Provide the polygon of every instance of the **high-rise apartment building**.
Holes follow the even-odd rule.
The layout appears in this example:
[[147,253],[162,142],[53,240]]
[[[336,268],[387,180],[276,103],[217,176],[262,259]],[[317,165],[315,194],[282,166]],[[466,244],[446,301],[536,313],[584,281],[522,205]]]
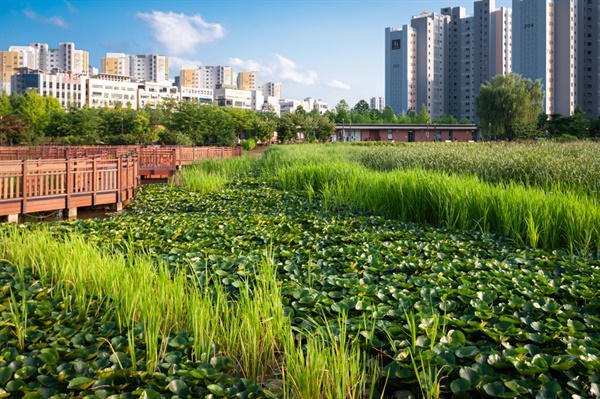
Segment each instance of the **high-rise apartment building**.
[[233,71],[231,67],[227,66],[199,66],[194,69],[183,69],[180,74],[179,81],[181,86],[200,88],[204,88],[214,90],[220,88],[237,89],[237,86],[233,84]]
[[268,82],[264,84],[263,84],[262,88],[263,94],[266,97],[270,97],[281,98],[282,96],[282,86],[281,82]]
[[258,84],[258,71],[252,71],[250,72],[239,72],[237,76],[237,89],[242,90],[257,90]]
[[584,112],[587,117],[600,117],[600,4],[600,0],[578,0],[577,9],[577,60],[576,64],[577,74],[577,103]]
[[425,105],[431,118],[435,120],[445,111],[445,84],[446,28],[449,21],[449,16],[432,13],[423,13],[412,18],[411,25],[416,34],[416,109],[417,113]]
[[385,98],[383,97],[374,97],[370,98],[370,107],[371,109],[375,109],[381,112],[383,112],[385,108]]
[[101,63],[101,73],[111,75],[130,76],[130,57],[123,53],[107,53],[106,57],[102,58]]
[[169,68],[168,57],[155,54],[136,55],[120,53],[107,53],[106,57],[102,58],[102,74],[113,75],[127,76],[134,80],[140,81],[157,82],[161,83],[169,80]]
[[7,94],[11,94],[11,77],[16,71],[20,67],[19,62],[19,52],[15,51],[0,51],[0,95],[4,90]]
[[169,70],[168,57],[155,54],[147,54],[145,55],[130,55],[129,58],[130,76],[135,79],[140,81],[161,82],[169,81]]
[[88,73],[89,69],[89,55],[87,51],[76,49],[73,42],[59,43],[58,48],[53,49],[49,49],[47,43],[32,43],[28,46],[13,46],[9,47],[9,51],[18,51],[20,58],[20,66],[49,72],[54,69],[65,72],[69,72],[83,74]]
[[475,90],[475,59],[474,54],[475,40],[474,17],[466,17],[466,10],[462,7],[443,8],[440,13],[449,16],[446,33],[446,60],[445,93],[446,105],[444,113],[461,118],[466,117],[473,121],[474,113],[473,97]]
[[490,79],[497,75],[504,75],[512,71],[512,9],[504,7],[499,8],[501,9],[492,12],[490,17],[491,19],[490,29],[492,33],[491,35],[489,59],[490,65]]
[[575,107],[576,96],[575,67],[577,48],[575,43],[577,35],[576,27],[577,13],[577,7],[576,0],[513,0],[513,71],[527,78],[534,80],[540,79],[545,93],[543,106],[546,114],[559,113],[566,115],[571,115]]
[[402,28],[386,28],[385,39],[385,102],[397,113],[404,112],[410,110],[416,111],[417,60],[416,57],[416,30],[405,24]]

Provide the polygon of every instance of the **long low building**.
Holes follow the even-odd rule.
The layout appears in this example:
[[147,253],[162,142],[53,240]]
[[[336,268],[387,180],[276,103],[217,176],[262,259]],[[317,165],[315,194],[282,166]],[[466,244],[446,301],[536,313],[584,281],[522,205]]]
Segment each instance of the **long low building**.
[[391,142],[466,142],[481,141],[481,133],[477,126],[473,124],[428,124],[424,125],[402,124],[336,124],[335,131],[335,135],[331,137],[333,141],[351,142],[368,141]]

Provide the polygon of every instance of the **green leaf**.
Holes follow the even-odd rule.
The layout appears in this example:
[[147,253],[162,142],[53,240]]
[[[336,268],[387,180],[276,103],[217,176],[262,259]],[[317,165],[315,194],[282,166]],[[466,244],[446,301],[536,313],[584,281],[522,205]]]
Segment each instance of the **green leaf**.
[[525,381],[521,380],[510,380],[512,381],[507,381],[506,380],[505,385],[514,392],[518,394],[524,394],[528,393],[530,388],[529,384]]
[[459,330],[455,330],[453,329],[449,331],[448,332],[446,338],[446,342],[448,345],[455,346],[464,345],[466,341],[465,335]]
[[9,367],[0,367],[0,384],[6,384],[12,377],[13,372],[12,371]]
[[86,377],[76,377],[70,381],[67,388],[69,389],[80,390],[84,390],[91,386],[95,381],[96,380]]
[[190,392],[188,386],[182,381],[178,379],[177,379],[170,382],[167,388],[172,392],[180,396],[186,396],[190,394]]
[[221,397],[225,396],[226,394],[225,390],[220,386],[216,384],[211,384],[206,387],[210,392],[216,396]]
[[142,393],[140,397],[140,399],[161,399],[162,397],[163,396],[159,393],[151,389],[145,389]]
[[38,356],[45,364],[52,365],[56,364],[60,357],[57,351],[53,348],[44,348]]
[[481,375],[472,368],[470,367],[464,367],[460,369],[459,373],[460,377],[461,377],[466,380],[474,387],[479,383],[481,379]]
[[462,391],[466,391],[470,389],[471,389],[471,385],[469,381],[465,379],[461,378],[458,379],[451,382],[451,389],[453,393],[457,393]]
[[473,346],[465,346],[467,347],[462,347],[455,352],[456,356],[457,356],[461,358],[468,358],[473,357],[479,353],[479,351],[477,347]]
[[554,399],[558,397],[558,393],[561,389],[561,386],[555,381],[550,381],[542,385],[540,392],[536,395],[536,399]]
[[490,383],[484,385],[483,388],[486,393],[491,396],[500,396],[504,394],[505,392],[505,387],[503,383],[498,381]]

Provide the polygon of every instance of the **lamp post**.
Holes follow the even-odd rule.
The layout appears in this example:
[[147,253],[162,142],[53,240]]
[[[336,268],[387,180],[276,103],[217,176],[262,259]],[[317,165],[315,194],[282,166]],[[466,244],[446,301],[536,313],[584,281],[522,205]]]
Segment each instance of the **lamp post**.
[[344,118],[342,118],[342,129],[339,142],[343,142],[344,134],[345,136],[345,131]]

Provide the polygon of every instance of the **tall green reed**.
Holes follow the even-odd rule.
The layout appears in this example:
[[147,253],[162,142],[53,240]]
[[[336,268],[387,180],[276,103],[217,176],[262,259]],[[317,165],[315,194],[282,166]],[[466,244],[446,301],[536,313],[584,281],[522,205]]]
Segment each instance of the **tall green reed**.
[[[311,154],[314,162],[294,162],[295,154],[292,150],[287,161],[277,161],[282,167],[274,172],[281,187],[287,189],[305,190],[308,186],[323,199],[326,206],[342,206],[352,209],[360,209],[390,218],[408,221],[462,229],[475,229],[485,232],[499,233],[514,239],[517,243],[550,249],[566,248],[573,252],[592,253],[600,249],[600,207],[593,198],[574,191],[557,189],[545,190],[512,182],[492,184],[473,176],[451,175],[419,169],[404,169],[387,172],[374,171],[352,162],[338,158],[329,160],[323,152],[319,162],[316,153]],[[277,156],[283,159],[284,153]]]

